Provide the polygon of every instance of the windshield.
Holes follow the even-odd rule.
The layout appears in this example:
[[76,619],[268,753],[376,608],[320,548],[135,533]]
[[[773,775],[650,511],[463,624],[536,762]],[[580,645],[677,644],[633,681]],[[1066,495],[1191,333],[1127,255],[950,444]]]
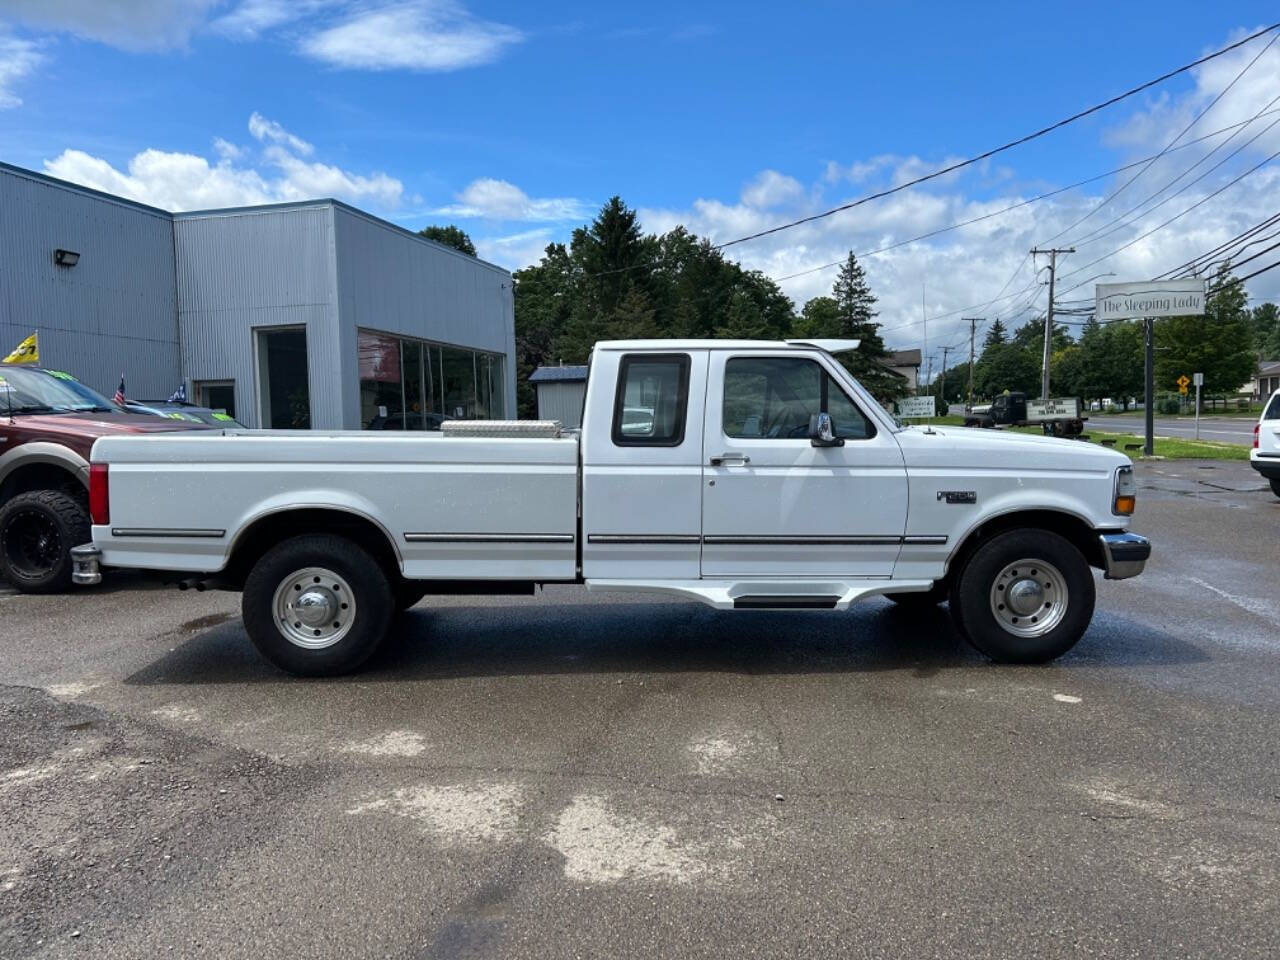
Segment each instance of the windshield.
[[0,413],[57,413],[94,411],[115,412],[119,409],[106,398],[77,381],[68,374],[51,371],[0,365]]

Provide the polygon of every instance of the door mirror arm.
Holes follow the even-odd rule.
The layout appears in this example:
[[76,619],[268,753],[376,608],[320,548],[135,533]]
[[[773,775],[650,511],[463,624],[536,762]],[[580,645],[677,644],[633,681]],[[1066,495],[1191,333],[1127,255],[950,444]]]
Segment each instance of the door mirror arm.
[[810,416],[809,435],[812,447],[842,447],[845,443],[844,439],[836,436],[833,422],[829,413],[823,412]]

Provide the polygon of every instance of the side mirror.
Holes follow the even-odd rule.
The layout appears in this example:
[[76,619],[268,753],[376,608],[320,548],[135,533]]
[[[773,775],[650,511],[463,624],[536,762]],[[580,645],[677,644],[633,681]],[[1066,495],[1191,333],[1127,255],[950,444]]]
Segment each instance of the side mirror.
[[809,433],[812,447],[839,447],[844,445],[845,441],[836,436],[833,422],[829,413],[824,412],[810,416]]

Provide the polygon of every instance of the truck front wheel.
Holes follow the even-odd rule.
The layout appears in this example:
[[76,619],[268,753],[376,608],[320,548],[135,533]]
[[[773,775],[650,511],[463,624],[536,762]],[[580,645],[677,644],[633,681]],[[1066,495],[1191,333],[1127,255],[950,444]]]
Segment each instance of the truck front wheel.
[[334,535],[303,535],[284,541],[267,552],[254,566],[246,580],[242,597],[242,613],[246,629],[257,650],[267,659],[285,671],[302,676],[334,676],[355,670],[373,654],[387,634],[396,607],[388,578],[374,557],[354,542]]
[[1078,549],[1062,537],[1044,530],[1017,530],[998,535],[977,548],[951,583],[950,609],[958,630],[976,647],[996,661],[1011,663],[1043,663],[1062,655],[1077,643],[1092,619],[1095,602],[1095,585],[1089,565]]

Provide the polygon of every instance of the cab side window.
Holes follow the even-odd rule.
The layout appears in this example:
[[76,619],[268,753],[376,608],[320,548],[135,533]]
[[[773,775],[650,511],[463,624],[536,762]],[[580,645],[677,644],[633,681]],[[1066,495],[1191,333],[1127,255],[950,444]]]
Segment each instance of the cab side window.
[[628,354],[620,362],[611,437],[616,446],[679,446],[684,440],[687,409],[690,357],[686,354]]
[[793,357],[739,357],[728,359],[725,369],[722,419],[725,436],[737,439],[807,439],[811,415],[823,412],[831,414],[837,437],[852,440],[874,437],[874,426],[819,364],[810,359]]

